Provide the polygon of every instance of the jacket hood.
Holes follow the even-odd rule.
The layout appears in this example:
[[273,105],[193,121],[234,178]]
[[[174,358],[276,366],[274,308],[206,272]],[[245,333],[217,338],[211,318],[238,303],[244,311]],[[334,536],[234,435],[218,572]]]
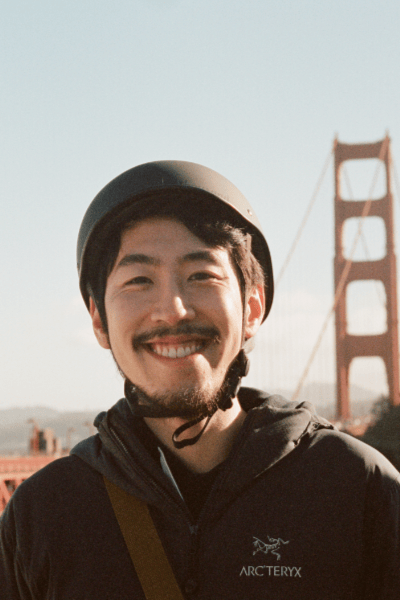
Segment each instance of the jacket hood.
[[[315,431],[324,428],[333,429],[333,425],[317,415],[312,404],[305,402],[300,403],[290,402],[279,396],[244,387],[239,392],[239,399],[243,408],[247,413],[247,417],[234,443],[227,461],[222,491],[225,497],[229,494],[235,494],[253,479],[277,463],[296,448],[300,442]],[[156,437],[152,446],[143,441],[143,428],[148,429],[142,419],[133,416],[126,399],[122,398],[108,412],[101,412],[94,421],[99,433],[81,442],[72,449],[71,453],[79,457],[94,469],[122,488],[149,504],[158,504],[164,496],[158,492],[160,488],[177,499],[178,493],[168,476],[161,469]]]

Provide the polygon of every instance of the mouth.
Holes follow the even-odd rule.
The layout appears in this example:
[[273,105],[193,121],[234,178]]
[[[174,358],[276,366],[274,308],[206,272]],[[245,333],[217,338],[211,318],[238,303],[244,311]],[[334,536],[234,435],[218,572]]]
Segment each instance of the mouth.
[[186,359],[204,351],[209,346],[213,344],[219,344],[221,340],[219,331],[215,327],[197,326],[182,323],[178,327],[174,328],[159,327],[151,332],[144,332],[136,336],[133,341],[133,349],[138,351],[140,347],[146,351],[162,360],[171,360]]
[[152,353],[161,357],[173,359],[185,358],[199,352],[204,349],[208,342],[205,340],[194,340],[178,343],[163,343],[157,342],[145,344],[145,347]]

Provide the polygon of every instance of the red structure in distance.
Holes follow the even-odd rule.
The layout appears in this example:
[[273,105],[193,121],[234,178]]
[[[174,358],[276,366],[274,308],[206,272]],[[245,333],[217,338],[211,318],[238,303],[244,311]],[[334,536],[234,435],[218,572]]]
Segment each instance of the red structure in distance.
[[[381,357],[385,365],[389,390],[390,401],[395,405],[400,404],[399,387],[399,360],[398,337],[396,260],[394,248],[393,201],[391,191],[390,166],[390,140],[387,135],[382,141],[368,144],[343,144],[335,140],[335,250],[334,271],[336,304],[335,315],[336,344],[337,394],[337,416],[341,421],[351,418],[349,392],[349,372],[351,361],[356,357]],[[386,295],[387,331],[377,335],[352,335],[347,332],[346,305],[346,289],[348,284],[358,280],[380,280],[383,284]],[[341,195],[340,182],[340,170],[345,160],[378,158],[383,161],[386,175],[386,195],[375,200],[344,200]],[[386,229],[386,254],[382,259],[352,262],[343,256],[343,229],[345,221],[350,218],[367,218],[373,216],[382,218]]]

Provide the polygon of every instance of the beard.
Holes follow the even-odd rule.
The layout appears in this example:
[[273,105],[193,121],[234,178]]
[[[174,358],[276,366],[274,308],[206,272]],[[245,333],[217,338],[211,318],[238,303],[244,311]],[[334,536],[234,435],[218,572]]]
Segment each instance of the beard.
[[218,408],[218,401],[225,386],[225,382],[216,389],[209,387],[204,389],[188,388],[183,388],[177,391],[160,394],[148,394],[143,388],[131,383],[127,378],[125,381],[125,395],[132,411],[134,415],[155,418],[180,418],[186,420],[190,420],[213,415]]
[[[179,418],[187,420],[197,419],[202,416],[206,417],[214,414],[218,407],[218,401],[226,386],[225,380],[213,385],[209,384],[202,388],[190,387],[183,387],[178,390],[151,394],[141,387],[131,382],[123,372],[118,364],[111,347],[111,352],[120,375],[125,379],[125,396],[134,415],[153,418]],[[135,337],[132,349],[137,350],[141,344],[148,342],[156,336],[161,339],[168,335],[191,334],[198,334],[204,338],[219,344],[220,338],[219,331],[213,327],[198,326],[182,322],[174,328],[170,327],[159,327]]]

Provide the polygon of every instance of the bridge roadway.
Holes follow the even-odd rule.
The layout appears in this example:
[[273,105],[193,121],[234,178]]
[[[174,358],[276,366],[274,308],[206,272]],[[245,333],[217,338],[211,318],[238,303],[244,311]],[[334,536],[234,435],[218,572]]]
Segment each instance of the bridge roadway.
[[26,456],[0,457],[0,514],[2,513],[12,494],[18,486],[23,481],[35,472],[42,468],[57,458],[59,456],[41,456]]

